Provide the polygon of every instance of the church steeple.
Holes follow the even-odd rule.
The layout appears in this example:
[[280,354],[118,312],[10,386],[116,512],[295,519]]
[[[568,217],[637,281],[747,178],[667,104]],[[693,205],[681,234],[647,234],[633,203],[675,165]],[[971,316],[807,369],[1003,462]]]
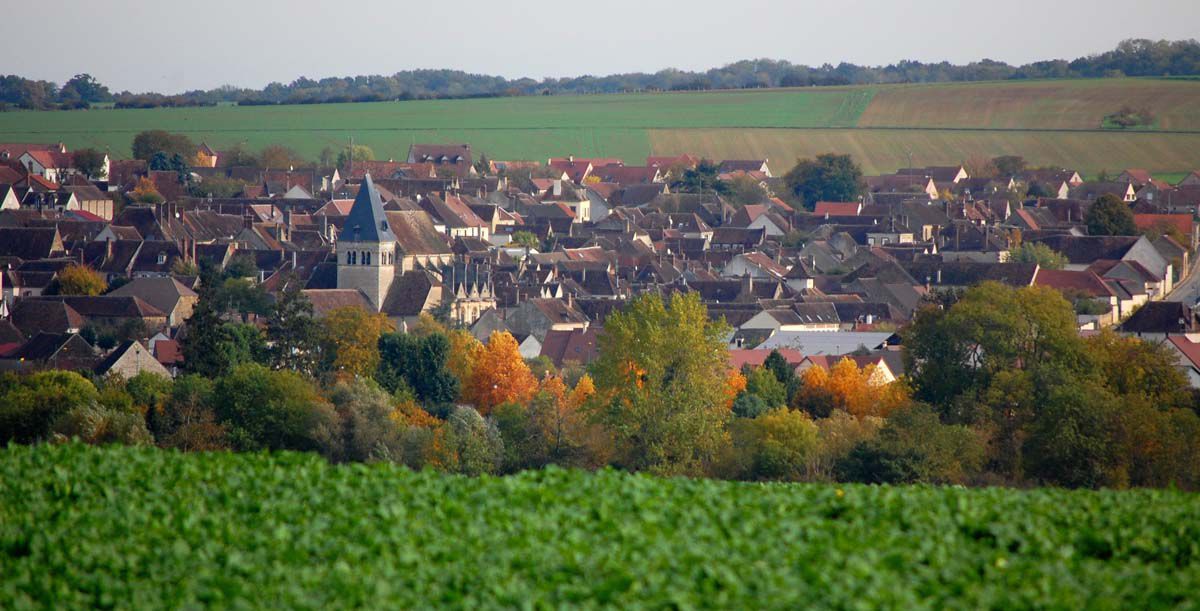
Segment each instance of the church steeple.
[[347,218],[344,231],[346,239],[356,242],[393,242],[397,239],[388,226],[386,214],[384,210],[381,197],[368,172],[361,184],[350,212]]
[[389,226],[381,198],[368,173],[362,182],[342,232],[338,236],[336,252],[337,256],[337,288],[359,289],[377,310],[381,312],[395,276],[395,260],[396,238]]

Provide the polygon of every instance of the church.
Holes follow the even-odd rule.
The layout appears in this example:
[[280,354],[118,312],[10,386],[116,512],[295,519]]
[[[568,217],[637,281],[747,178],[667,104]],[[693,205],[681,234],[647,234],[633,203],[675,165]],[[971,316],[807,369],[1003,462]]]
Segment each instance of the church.
[[[463,265],[458,263],[444,237],[437,232],[427,214],[419,211],[388,210],[371,177],[368,173],[359,186],[354,202],[336,241],[337,273],[337,289],[358,290],[374,310],[385,314],[402,329],[413,323],[421,313],[433,313],[440,308],[455,323],[470,325],[485,311],[495,307],[489,271],[478,265]],[[445,247],[432,250],[428,246],[431,242]]]

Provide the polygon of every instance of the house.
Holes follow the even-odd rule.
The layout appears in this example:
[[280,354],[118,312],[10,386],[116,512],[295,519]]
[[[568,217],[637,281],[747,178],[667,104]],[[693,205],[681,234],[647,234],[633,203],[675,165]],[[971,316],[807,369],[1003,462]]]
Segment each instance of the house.
[[721,275],[727,278],[738,278],[747,277],[755,279],[766,279],[777,280],[785,278],[788,272],[787,267],[773,260],[763,252],[741,253],[734,255],[722,270]]
[[0,360],[0,369],[15,371],[33,371],[51,369],[59,369],[73,371],[91,371],[97,363],[98,357],[93,346],[76,333],[38,333],[26,343]]
[[1173,335],[1166,338],[1166,345],[1176,352],[1180,365],[1193,389],[1200,389],[1200,343],[1185,335]]
[[102,377],[112,375],[127,379],[143,373],[153,374],[168,379],[172,377],[170,371],[147,349],[140,342],[130,340],[122,343],[96,365],[94,370],[97,375]]
[[1195,250],[1200,243],[1197,230],[1198,226],[1192,215],[1188,214],[1134,214],[1134,220],[1138,230],[1144,233],[1154,232],[1179,235],[1190,249]]
[[1074,199],[1095,200],[1105,195],[1112,195],[1126,202],[1132,202],[1137,200],[1136,190],[1132,183],[1112,181],[1110,182],[1086,182],[1072,188],[1070,197]]
[[899,336],[891,332],[805,331],[778,331],[757,347],[761,349],[780,349],[789,348],[797,350],[806,355],[846,355],[861,349],[872,351],[887,349],[900,343]]
[[194,161],[196,166],[203,167],[213,168],[217,167],[219,159],[218,153],[207,145],[206,143],[202,142],[197,150]]
[[1173,264],[1165,259],[1145,236],[1089,236],[1055,235],[1033,240],[1044,244],[1064,255],[1068,261],[1065,269],[1078,271],[1086,269],[1100,261],[1119,261],[1135,263],[1146,273],[1146,292],[1151,300],[1161,299],[1173,289]]
[[1200,328],[1191,307],[1181,302],[1165,301],[1147,302],[1119,326],[1120,332],[1150,341],[1163,341],[1174,335],[1195,334]]
[[1039,268],[1034,276],[1033,285],[1050,287],[1060,291],[1067,300],[1078,305],[1082,301],[1089,301],[1108,309],[1104,312],[1092,315],[1081,314],[1077,317],[1082,325],[1089,328],[1106,327],[1116,323],[1120,314],[1120,301],[1117,292],[1098,275],[1094,271],[1052,270]]
[[484,312],[472,327],[472,334],[482,341],[486,341],[493,330],[509,330],[513,335],[522,337],[531,336],[535,337],[541,346],[550,331],[586,330],[590,324],[588,318],[576,309],[572,300],[539,297],[523,301],[517,307],[501,311],[494,309]]
[[24,260],[46,259],[66,253],[61,235],[56,227],[0,227],[0,257],[9,257]]
[[412,144],[409,149],[408,164],[432,164],[438,176],[451,175],[461,178],[478,175],[473,165],[471,146],[467,144]]
[[828,217],[857,216],[861,214],[863,207],[862,202],[830,202],[820,201],[815,204],[813,215],[828,218]]
[[800,332],[835,332],[839,331],[841,321],[833,304],[828,302],[818,302],[814,303],[796,303],[786,308],[772,308],[764,309],[739,326],[743,330],[758,330],[767,329],[775,331]]
[[768,159],[765,158],[760,160],[725,160],[720,163],[717,169],[717,174],[727,174],[739,171],[750,173],[760,173],[767,178],[772,178],[771,172],[768,166]]
[[172,277],[138,277],[107,294],[111,296],[138,297],[166,314],[168,327],[177,327],[190,318],[198,299],[198,294]]
[[596,327],[590,327],[585,329],[551,330],[547,332],[541,344],[540,355],[548,358],[560,369],[566,364],[588,365],[598,356],[598,337],[600,329]]
[[897,171],[895,175],[902,176],[912,176],[927,177],[938,183],[949,183],[954,184],[971,177],[970,176],[963,165],[945,167],[941,166],[933,166],[922,168],[903,168]]
[[66,185],[62,187],[62,191],[68,193],[72,196],[69,204],[65,206],[66,210],[86,212],[106,221],[112,220],[114,216],[114,202],[95,186],[89,184],[80,186],[74,185]]

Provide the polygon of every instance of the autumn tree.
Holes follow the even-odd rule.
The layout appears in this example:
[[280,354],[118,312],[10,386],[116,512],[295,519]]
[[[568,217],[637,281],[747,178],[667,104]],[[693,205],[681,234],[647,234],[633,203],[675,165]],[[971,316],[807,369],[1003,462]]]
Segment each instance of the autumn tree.
[[379,339],[384,333],[390,332],[395,328],[385,314],[372,312],[356,306],[347,306],[330,311],[321,322],[320,332],[324,369],[338,379],[372,376],[378,368],[380,360]]
[[350,148],[340,150],[337,155],[336,160],[337,167],[341,168],[346,171],[351,160],[356,162],[361,161],[370,161],[375,159],[375,155],[373,151],[370,147],[363,145],[354,145]]
[[860,418],[869,416],[886,417],[894,410],[907,404],[908,397],[903,385],[895,383],[882,383],[877,377],[876,365],[870,364],[860,369],[852,359],[843,358],[827,370],[818,366],[808,367],[801,375],[800,387],[794,398],[793,407],[820,417],[828,416],[833,410],[841,410]]
[[728,354],[724,339],[725,325],[711,321],[697,294],[677,294],[665,302],[657,294],[647,294],[632,301],[623,311],[611,314],[599,339],[599,357],[593,365],[600,400],[594,414],[613,434],[618,464],[626,468],[668,474],[701,474],[727,441],[726,427],[733,397],[727,394]]
[[283,145],[268,145],[261,150],[258,156],[258,165],[263,168],[270,169],[289,169],[296,166],[300,166],[305,164],[305,160],[295,150]]
[[495,406],[511,402],[525,405],[537,390],[538,384],[520,354],[517,342],[508,332],[497,331],[492,334],[483,350],[477,355],[470,377],[469,385],[464,392],[464,398],[475,406],[481,414],[488,415]]
[[139,179],[137,184],[130,194],[130,199],[135,202],[146,204],[156,204],[164,202],[163,196],[157,190],[153,182],[146,177],[143,177]]
[[476,361],[484,349],[484,345],[466,330],[458,329],[449,331],[447,335],[449,342],[449,350],[446,362],[446,367],[459,381],[459,388],[460,396],[469,388]]
[[56,287],[59,294],[64,295],[72,295],[95,296],[100,295],[106,291],[108,287],[107,283],[100,274],[88,266],[77,264],[72,264],[59,271],[56,277]]

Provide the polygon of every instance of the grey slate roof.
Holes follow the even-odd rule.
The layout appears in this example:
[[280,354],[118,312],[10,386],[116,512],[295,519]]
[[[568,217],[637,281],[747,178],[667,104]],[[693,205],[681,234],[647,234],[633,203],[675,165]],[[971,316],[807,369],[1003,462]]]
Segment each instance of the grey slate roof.
[[368,173],[358,191],[353,205],[345,223],[344,239],[348,241],[361,242],[381,242],[396,241],[396,237],[389,227],[383,205],[382,198]]

